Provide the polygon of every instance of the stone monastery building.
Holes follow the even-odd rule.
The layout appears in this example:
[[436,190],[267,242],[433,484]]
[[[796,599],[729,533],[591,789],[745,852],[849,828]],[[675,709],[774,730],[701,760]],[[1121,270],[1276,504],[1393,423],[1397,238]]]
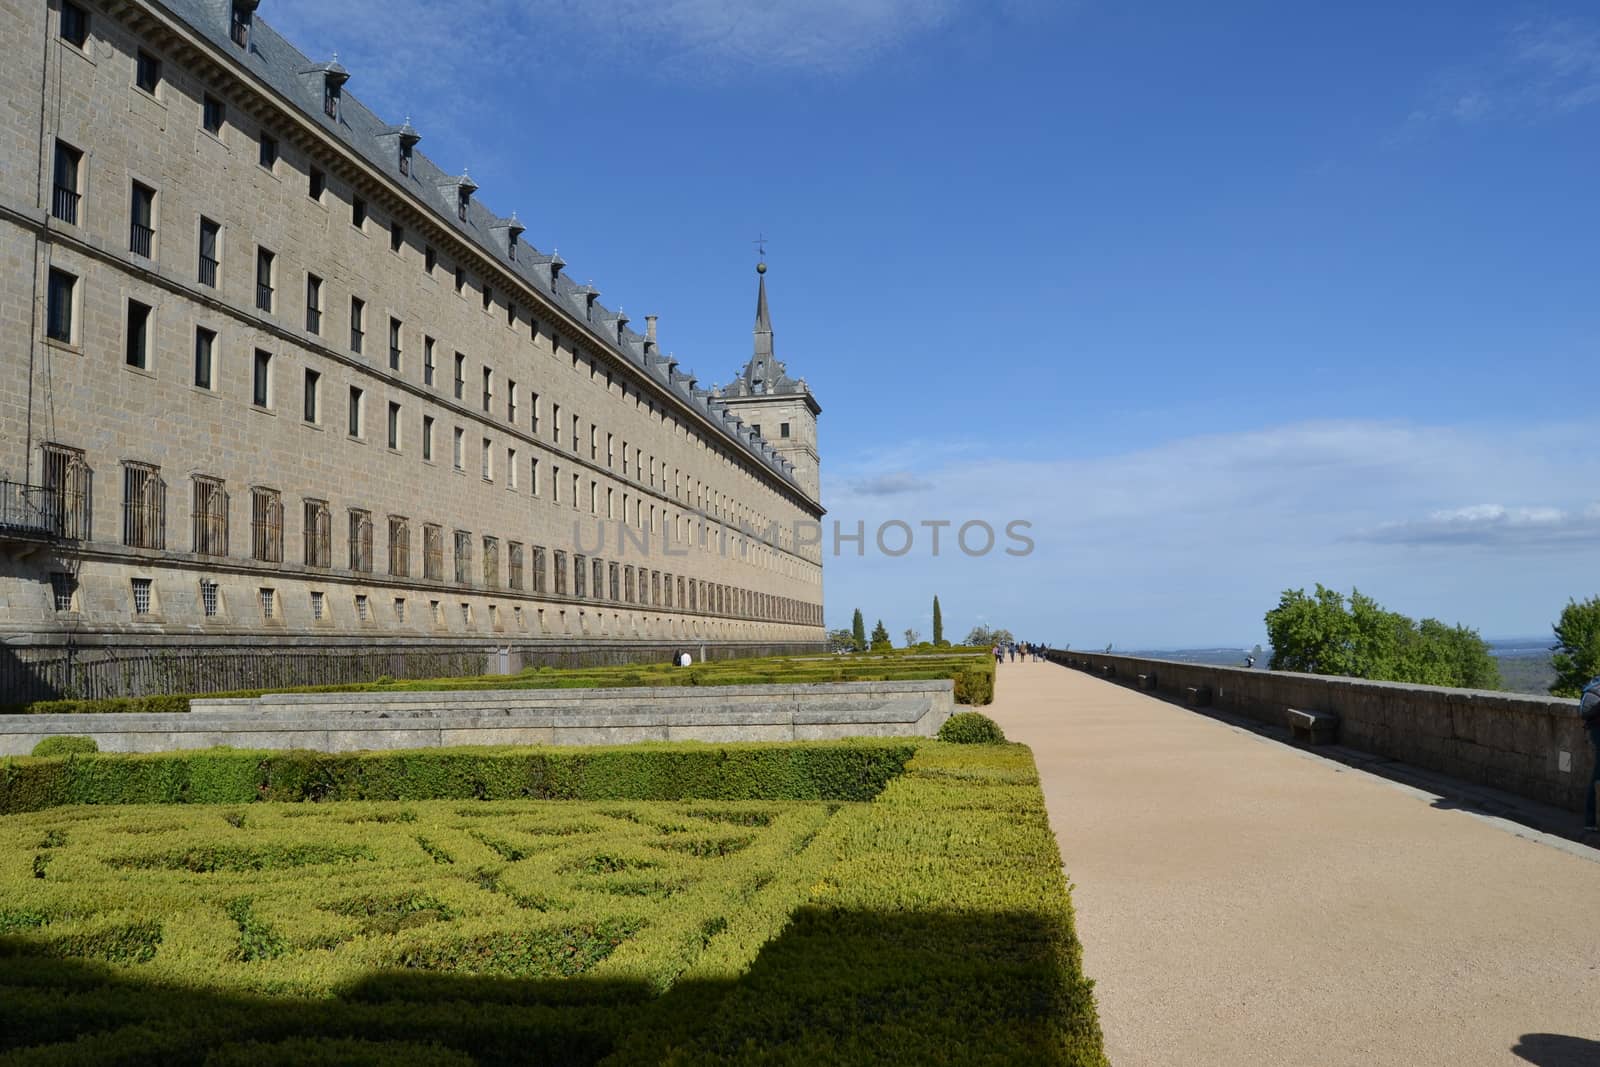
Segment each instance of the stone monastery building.
[[227,688],[511,668],[524,663],[616,661],[704,645],[714,654],[819,648],[823,637],[821,550],[795,531],[821,518],[816,399],[775,357],[762,264],[753,353],[741,376],[725,389],[704,389],[657,348],[653,315],[642,334],[525,237],[524,224],[491,211],[468,174],[444,170],[420,151],[420,131],[377,118],[348,91],[353,76],[334,59],[308,59],[259,17],[255,0],[0,0],[4,96],[0,144],[0,703],[46,696]]

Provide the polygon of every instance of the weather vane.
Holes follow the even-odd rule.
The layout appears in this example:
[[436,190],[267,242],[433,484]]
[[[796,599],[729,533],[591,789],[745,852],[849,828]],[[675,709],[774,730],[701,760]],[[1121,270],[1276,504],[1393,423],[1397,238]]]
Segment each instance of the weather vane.
[[764,262],[765,254],[765,244],[767,240],[763,234],[759,234],[757,240],[753,242],[758,246],[758,255],[760,260]]

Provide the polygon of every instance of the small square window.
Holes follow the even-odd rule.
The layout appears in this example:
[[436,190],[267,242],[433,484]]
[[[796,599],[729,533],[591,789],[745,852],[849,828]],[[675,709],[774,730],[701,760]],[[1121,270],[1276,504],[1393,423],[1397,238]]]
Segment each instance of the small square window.
[[270,171],[274,169],[278,158],[278,143],[276,138],[262,132],[259,143],[258,162],[263,167]]
[[61,4],[60,27],[60,37],[77,47],[83,48],[87,40],[89,29],[89,14],[84,8],[67,0]]
[[315,167],[309,169],[308,194],[311,199],[320,203],[323,197],[326,187],[326,178],[324,172]]
[[205,94],[203,98],[203,111],[202,115],[203,127],[206,131],[214,135],[220,136],[225,120],[226,109],[223,102],[210,94]]
[[136,63],[136,84],[139,89],[154,95],[159,85],[161,77],[161,61],[152,54],[141,49],[137,52]]
[[58,612],[77,612],[77,592],[78,584],[75,576],[65,572],[51,572],[51,581],[54,610]]
[[391,251],[397,254],[401,252],[404,244],[404,228],[397,222],[392,222],[390,228],[390,241]]
[[353,197],[351,204],[351,219],[352,225],[359,229],[364,229],[367,213],[366,203],[361,197]]
[[153,613],[153,580],[148,578],[133,578],[131,582],[132,586],[133,613],[138,616],[146,616]]
[[455,288],[458,293],[462,293],[466,285],[466,272],[464,268],[458,266],[455,271]]
[[790,424],[786,422],[780,424],[780,438],[789,438],[791,434]]
[[431,276],[435,270],[437,259],[437,255],[433,246],[429,245],[425,247],[425,255],[424,259],[425,267],[425,273]]

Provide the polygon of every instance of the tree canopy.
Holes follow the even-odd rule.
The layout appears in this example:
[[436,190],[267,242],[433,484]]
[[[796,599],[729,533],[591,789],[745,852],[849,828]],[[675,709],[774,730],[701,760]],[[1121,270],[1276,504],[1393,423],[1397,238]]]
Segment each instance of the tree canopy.
[[992,629],[985,625],[980,624],[971,629],[963,643],[967,646],[974,646],[991,647],[996,644],[1007,645],[1013,643],[1015,639],[1009,630],[1001,628]]
[[945,642],[941,609],[938,596],[936,594],[933,599],[932,614],[932,626],[933,642],[936,647],[943,647]]
[[893,647],[889,634],[881,618],[877,623],[871,635],[871,650],[876,651],[886,651]]
[[1551,662],[1558,677],[1549,690],[1555,696],[1577,697],[1588,681],[1600,675],[1600,595],[1583,601],[1570,600],[1553,628],[1557,643],[1552,649]]
[[1267,612],[1265,619],[1269,642],[1273,650],[1270,667],[1279,670],[1464,688],[1493,689],[1501,685],[1497,666],[1488,646],[1475,630],[1462,625],[1450,626],[1432,618],[1417,622],[1400,613],[1385,610],[1374,600],[1353,589],[1347,601],[1343,594],[1318,584],[1313,595],[1301,590],[1285,590],[1277,607]]
[[866,651],[868,647],[863,615],[858,607],[854,612],[852,627],[852,635],[856,651]]

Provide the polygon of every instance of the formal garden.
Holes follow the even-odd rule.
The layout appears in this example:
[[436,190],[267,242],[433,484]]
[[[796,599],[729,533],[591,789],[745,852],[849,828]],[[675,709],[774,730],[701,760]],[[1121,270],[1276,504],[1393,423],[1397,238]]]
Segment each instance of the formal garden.
[[876,739],[785,745],[654,744],[596,748],[455,749],[358,754],[218,750],[143,756],[88,754],[0,761],[0,1055],[17,1064],[207,1064],[1104,1063],[1090,982],[1083,977],[1067,889],[1030,753],[972,714],[952,718],[942,740]]

